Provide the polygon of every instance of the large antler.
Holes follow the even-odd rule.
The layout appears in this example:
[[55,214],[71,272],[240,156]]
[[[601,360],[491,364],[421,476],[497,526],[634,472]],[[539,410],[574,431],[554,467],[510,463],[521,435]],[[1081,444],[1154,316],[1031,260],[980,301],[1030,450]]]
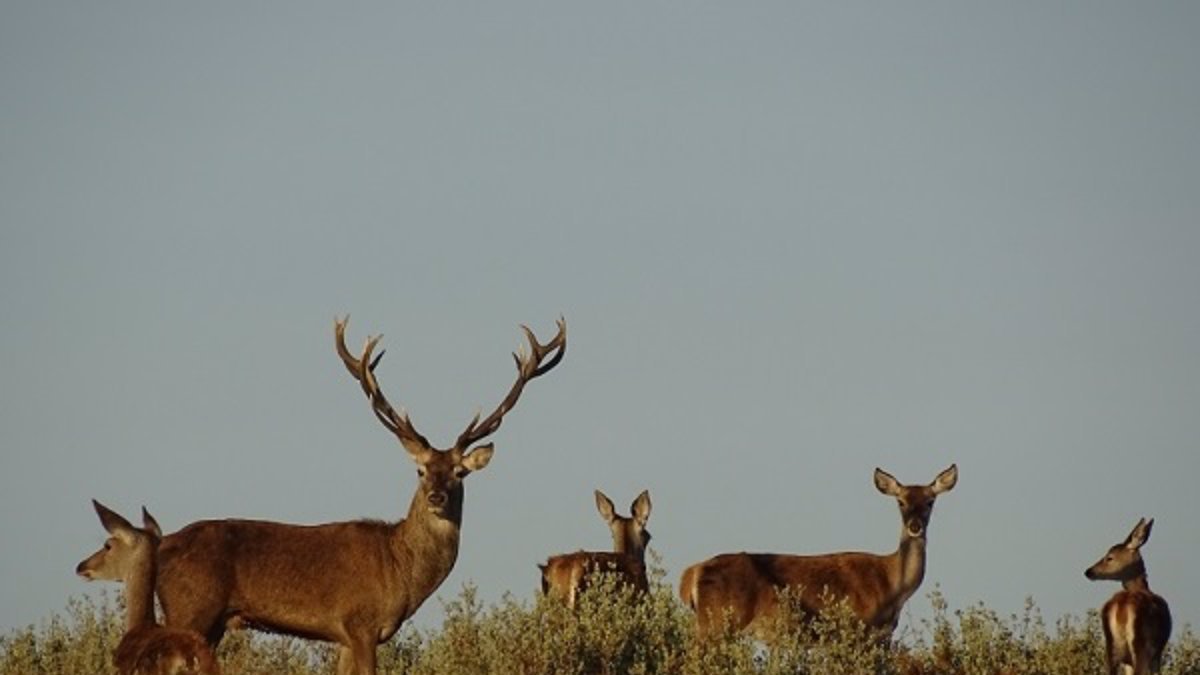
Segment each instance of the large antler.
[[565,319],[560,317],[556,322],[558,329],[557,335],[546,344],[540,344],[532,330],[525,325],[521,325],[529,344],[529,352],[523,347],[513,354],[518,370],[518,376],[509,393],[494,411],[481,422],[478,412],[458,438],[455,445],[455,451],[463,452],[471,445],[494,433],[500,426],[504,415],[516,404],[526,383],[554,368],[564,357],[566,345],[566,328]]
[[387,350],[382,351],[372,359],[372,354],[382,335],[371,336],[367,338],[361,357],[356,358],[350,353],[345,344],[345,331],[349,318],[348,314],[344,319],[335,319],[335,344],[338,354],[349,371],[361,385],[372,406],[372,410],[384,426],[397,436],[409,453],[418,456],[428,453],[432,449],[427,440],[413,426],[407,415],[402,409],[398,412],[390,405],[379,386],[373,371]]

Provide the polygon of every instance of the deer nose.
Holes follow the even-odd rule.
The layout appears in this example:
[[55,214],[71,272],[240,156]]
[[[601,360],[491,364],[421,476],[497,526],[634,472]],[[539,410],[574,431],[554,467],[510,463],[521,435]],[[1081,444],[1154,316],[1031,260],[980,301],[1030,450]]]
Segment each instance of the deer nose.
[[427,499],[431,506],[438,507],[442,507],[446,504],[447,496],[445,492],[439,491],[429,492]]

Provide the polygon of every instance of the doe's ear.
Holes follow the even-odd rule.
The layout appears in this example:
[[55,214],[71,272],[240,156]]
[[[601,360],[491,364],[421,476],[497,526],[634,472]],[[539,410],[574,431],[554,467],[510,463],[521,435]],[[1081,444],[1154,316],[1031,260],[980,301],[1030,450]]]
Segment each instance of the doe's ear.
[[1124,544],[1128,548],[1138,550],[1149,538],[1154,521],[1152,518],[1148,521],[1142,517],[1128,536]]
[[463,458],[462,465],[470,471],[477,471],[485,468],[490,461],[494,451],[494,445],[489,443],[487,444],[478,446],[470,450]]
[[889,496],[897,496],[900,491],[900,485],[896,479],[890,474],[877,467],[874,472],[874,481],[875,485],[880,492]]
[[597,489],[594,492],[596,508],[604,521],[610,523],[616,518],[615,507],[613,503],[604,493]]
[[939,494],[951,490],[956,484],[958,477],[958,471],[956,463],[952,465],[940,473],[934,480],[931,486],[935,494]]
[[144,505],[142,508],[143,528],[156,538],[161,539],[163,535],[161,528],[156,520],[148,511]]
[[632,504],[631,511],[633,517],[640,527],[644,527],[648,521],[652,506],[649,495],[648,490],[643,490],[638,496]]
[[128,521],[118,514],[94,499],[93,500],[93,505],[102,525],[109,534],[125,539],[129,538],[134,528]]

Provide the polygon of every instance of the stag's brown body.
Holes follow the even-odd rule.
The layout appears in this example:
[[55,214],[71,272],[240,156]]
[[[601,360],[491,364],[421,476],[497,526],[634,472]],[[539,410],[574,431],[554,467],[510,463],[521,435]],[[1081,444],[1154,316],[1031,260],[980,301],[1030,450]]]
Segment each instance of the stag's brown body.
[[680,597],[695,612],[698,634],[709,634],[726,622],[735,630],[747,629],[764,634],[779,612],[782,592],[786,590],[807,616],[818,613],[832,602],[844,602],[867,625],[889,635],[895,629],[903,606],[920,585],[925,573],[927,524],[937,495],[951,489],[957,481],[957,467],[952,465],[928,485],[901,485],[889,474],[877,468],[874,479],[878,491],[896,498],[903,518],[898,550],[888,555],[854,552],[819,555],[797,555],[762,553],[733,553],[719,555],[686,568],[680,579]]
[[[265,630],[346,644],[371,638],[370,647],[391,637],[451,572],[457,556],[461,518],[439,518],[415,499],[407,518],[395,524],[369,521],[356,521],[307,526],[248,520],[199,521],[165,538],[161,550],[158,590],[169,623],[203,632],[214,645],[228,626],[246,625]],[[461,504],[461,487],[455,498]]]
[[125,582],[126,630],[113,655],[114,666],[121,675],[219,675],[219,667],[205,639],[193,631],[163,627],[156,623],[153,597],[156,568],[155,552],[160,543],[161,531],[153,518],[143,509],[144,528],[135,528],[121,516],[94,501],[94,506],[103,524],[112,536],[102,548],[77,566],[76,573],[87,579],[120,580]]

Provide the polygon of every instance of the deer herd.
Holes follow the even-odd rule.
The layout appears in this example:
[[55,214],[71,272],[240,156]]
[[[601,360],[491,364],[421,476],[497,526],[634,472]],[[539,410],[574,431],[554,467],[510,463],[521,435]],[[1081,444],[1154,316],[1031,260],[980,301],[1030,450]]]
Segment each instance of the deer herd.
[[[507,395],[486,419],[477,414],[449,448],[437,449],[417,430],[403,409],[395,409],[383,394],[374,372],[384,352],[374,353],[381,336],[370,336],[357,357],[344,344],[348,318],[334,321],[336,353],[364,393],[376,418],[395,436],[417,466],[418,483],[405,518],[395,523],[360,520],[309,526],[258,520],[200,520],[164,537],[156,520],[143,508],[140,528],[93,499],[93,506],[108,536],[102,548],[78,564],[75,572],[84,579],[123,581],[127,628],[112,657],[119,673],[133,675],[213,675],[220,672],[213,652],[227,630],[245,627],[336,643],[338,652],[337,675],[374,675],[377,645],[391,638],[450,574],[458,554],[466,476],[487,467],[495,449],[483,441],[495,433],[529,382],[556,367],[566,352],[566,324],[560,318],[555,336],[543,345],[529,328],[522,326],[529,346],[514,354],[518,376]],[[735,552],[720,554],[687,567],[680,577],[679,596],[693,612],[699,638],[725,627],[763,635],[786,597],[795,598],[804,614],[817,613],[832,602],[843,602],[864,623],[886,640],[896,628],[903,606],[919,587],[925,574],[927,530],[935,499],[955,486],[959,470],[952,464],[926,485],[906,485],[877,467],[873,479],[878,492],[896,499],[902,521],[898,549],[886,555],[856,552],[808,555]],[[1110,674],[1158,672],[1172,622],[1166,601],[1150,590],[1140,549],[1148,540],[1154,520],[1141,519],[1128,536],[1085,572],[1086,578],[1120,581],[1123,587],[1102,606],[1101,619]],[[595,573],[608,572],[640,594],[649,591],[645,559],[652,501],[645,490],[630,505],[630,517],[619,515],[612,501],[597,489],[596,507],[613,536],[613,551],[581,551],[552,556],[540,567],[542,593],[573,608]],[[155,593],[163,613],[163,626],[156,620]]]

